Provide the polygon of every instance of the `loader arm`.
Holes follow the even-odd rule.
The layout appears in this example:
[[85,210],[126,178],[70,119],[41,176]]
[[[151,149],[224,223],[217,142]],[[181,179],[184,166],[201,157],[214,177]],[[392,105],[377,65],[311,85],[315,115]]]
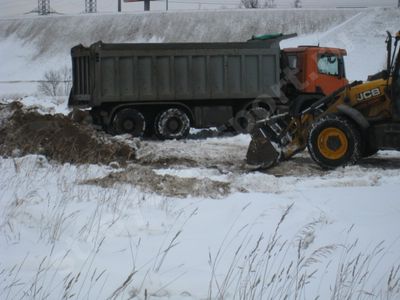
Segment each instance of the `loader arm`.
[[281,161],[288,160],[296,154],[304,150],[307,146],[308,131],[311,125],[315,120],[326,112],[328,108],[332,107],[332,103],[343,103],[347,90],[360,83],[358,81],[341,88],[330,95],[322,98],[309,107],[304,110],[299,114],[293,115],[289,113],[277,116],[273,116],[262,121],[256,129],[251,133],[252,138],[247,152],[246,159],[248,164],[263,169],[269,168]]

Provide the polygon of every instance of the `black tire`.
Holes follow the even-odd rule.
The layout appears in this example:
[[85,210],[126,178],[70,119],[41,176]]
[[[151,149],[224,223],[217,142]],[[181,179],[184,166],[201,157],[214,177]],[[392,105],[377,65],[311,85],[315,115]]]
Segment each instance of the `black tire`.
[[237,133],[250,133],[256,128],[257,122],[271,116],[271,111],[264,107],[254,107],[256,108],[252,108],[247,111],[242,111],[237,114],[234,120],[234,125],[233,127]]
[[310,155],[314,161],[324,168],[330,169],[346,165],[355,164],[360,159],[362,152],[362,144],[360,132],[351,121],[344,117],[336,115],[326,115],[315,122],[311,127],[309,134],[307,145]]
[[187,114],[182,110],[178,108],[171,108],[161,112],[156,118],[154,124],[154,129],[156,136],[162,139],[182,139],[187,137],[189,133],[190,129],[190,120]]
[[145,131],[146,125],[145,119],[142,113],[135,109],[126,108],[118,111],[115,115],[112,123],[113,131],[117,134],[130,134],[134,137],[142,137]]

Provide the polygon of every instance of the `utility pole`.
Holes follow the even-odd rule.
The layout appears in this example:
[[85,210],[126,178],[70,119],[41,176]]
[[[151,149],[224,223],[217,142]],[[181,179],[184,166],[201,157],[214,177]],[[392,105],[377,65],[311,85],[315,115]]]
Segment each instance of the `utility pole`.
[[97,11],[97,0],[85,0],[85,12],[88,13],[96,13]]
[[38,0],[38,14],[41,15],[45,15],[50,14],[50,0]]
[[118,12],[121,12],[122,8],[121,0],[118,0]]
[[398,0],[398,8],[400,8],[400,0]]
[[150,0],[144,0],[144,11],[149,11],[150,9]]

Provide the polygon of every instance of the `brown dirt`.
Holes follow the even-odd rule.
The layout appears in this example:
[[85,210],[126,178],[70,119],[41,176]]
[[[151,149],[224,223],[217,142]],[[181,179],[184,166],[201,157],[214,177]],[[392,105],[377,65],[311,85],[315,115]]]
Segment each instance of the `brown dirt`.
[[116,184],[127,183],[140,187],[144,192],[151,192],[172,197],[188,197],[186,196],[202,197],[206,196],[212,198],[218,198],[230,193],[230,183],[226,182],[217,181],[205,178],[204,179],[196,178],[185,178],[168,175],[159,175],[150,167],[135,164],[131,164],[123,171],[112,173],[102,178],[93,179],[82,182],[82,184],[92,184],[104,187],[111,187]]
[[116,141],[102,133],[95,130],[91,127],[74,122],[69,118],[61,114],[51,115],[43,115],[33,110],[25,110],[20,102],[14,102],[10,104],[0,104],[0,116],[4,116],[0,122],[0,155],[7,156],[33,154],[41,154],[62,163],[74,163],[81,164],[85,163],[104,164],[108,164],[115,161],[124,165],[127,161],[135,158],[135,149],[122,142]]

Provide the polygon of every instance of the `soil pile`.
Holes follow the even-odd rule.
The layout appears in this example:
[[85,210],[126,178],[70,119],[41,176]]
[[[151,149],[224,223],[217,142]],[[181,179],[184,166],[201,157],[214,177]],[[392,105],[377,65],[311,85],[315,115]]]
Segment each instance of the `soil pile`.
[[231,191],[230,183],[208,179],[209,178],[185,178],[176,176],[156,174],[153,168],[137,164],[130,164],[127,168],[119,172],[114,172],[104,177],[88,180],[81,183],[97,185],[107,188],[112,187],[116,184],[126,183],[138,186],[145,192],[151,192],[170,197],[174,197],[185,198],[189,196],[198,197],[220,198],[230,193]]
[[76,123],[66,116],[61,114],[53,115],[43,115],[33,110],[25,110],[20,102],[13,102],[9,104],[0,104],[0,155],[9,156],[32,154],[41,154],[51,159],[64,163],[80,163],[107,164],[114,162],[124,164],[129,160],[135,159],[135,149],[126,144],[116,140],[90,127]]

